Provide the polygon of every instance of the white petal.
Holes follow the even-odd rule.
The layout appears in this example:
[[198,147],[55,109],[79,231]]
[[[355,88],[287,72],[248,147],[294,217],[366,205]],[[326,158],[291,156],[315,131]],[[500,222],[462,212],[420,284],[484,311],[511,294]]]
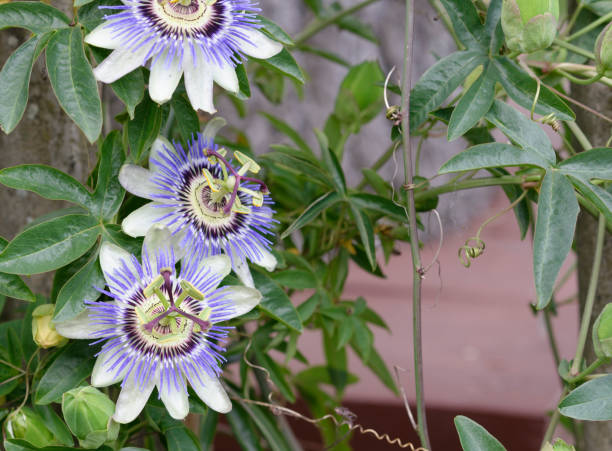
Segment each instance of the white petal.
[[91,376],[91,384],[96,387],[106,387],[115,384],[123,379],[127,370],[127,364],[124,369],[117,374],[117,368],[110,369],[115,359],[107,360],[116,352],[115,348],[100,354],[97,358]]
[[128,378],[124,382],[119,396],[117,400],[115,412],[112,418],[119,423],[129,423],[138,417],[150,396],[156,384],[157,377],[151,377],[146,385],[142,386],[135,380],[135,372],[132,372]]
[[142,250],[143,260],[147,255],[150,262],[155,262],[157,255],[161,254],[169,256],[172,255],[172,239],[171,232],[168,228],[158,224],[154,224],[148,231],[144,238]]
[[162,402],[163,402],[171,417],[178,420],[181,420],[185,418],[189,412],[189,404],[187,391],[183,380],[183,385],[179,382],[178,390],[173,381],[163,384],[162,389],[158,388]]
[[87,35],[84,40],[87,44],[102,48],[111,49],[118,49],[121,45],[121,39],[117,37],[112,25],[111,21],[108,20],[95,28],[92,32]]
[[225,296],[232,301],[232,314],[226,318],[229,319],[238,317],[252,310],[256,306],[258,305],[262,298],[262,294],[257,290],[253,288],[238,286],[228,286],[221,289]]
[[149,157],[149,169],[152,171],[157,171],[158,167],[155,161],[165,165],[164,160],[159,155],[177,154],[176,150],[172,144],[169,140],[162,136],[158,136],[158,138],[154,142],[151,149]]
[[202,133],[202,139],[207,140],[214,139],[220,129],[224,127],[228,123],[225,119],[217,116],[210,120],[206,125]]
[[213,75],[210,66],[206,64],[201,51],[196,49],[196,58],[194,63],[190,50],[185,52],[184,66],[185,84],[186,91],[193,108],[197,110],[199,109],[212,114],[216,112],[213,102]]
[[119,181],[124,188],[131,193],[139,197],[155,200],[153,196],[160,193],[160,190],[157,186],[151,179],[153,173],[139,166],[130,164],[126,164],[122,166],[119,175]]
[[160,104],[170,100],[179,82],[183,72],[180,66],[180,52],[176,52],[171,61],[168,60],[168,52],[167,50],[158,55],[152,66],[149,81],[149,93],[152,100]]
[[239,83],[237,75],[234,67],[230,64],[224,63],[222,67],[216,64],[211,64],[211,68],[213,72],[213,78],[216,83],[223,88],[233,93],[237,93],[239,90]]
[[115,50],[93,70],[96,79],[104,83],[112,83],[145,63],[145,59],[151,46],[145,45],[134,51],[127,49],[119,49]]
[[221,413],[226,413],[232,410],[232,404],[220,382],[217,378],[213,378],[209,376],[204,372],[200,372],[198,375],[189,375],[189,381],[193,389],[203,402],[207,404],[212,409]]
[[267,59],[279,53],[283,48],[282,44],[269,38],[260,31],[253,29],[240,30],[242,34],[246,35],[248,41],[242,41],[240,45],[241,51],[248,55],[258,59]]
[[117,269],[123,268],[123,264],[124,262],[133,274],[137,274],[133,265],[133,260],[131,254],[114,244],[107,242],[103,242],[100,251],[99,259],[101,268],[109,285],[113,284],[109,276],[113,276]]
[[157,202],[151,202],[135,210],[126,217],[121,224],[123,232],[130,236],[135,237],[144,236],[152,225],[159,223],[162,224],[166,221],[159,222],[161,218],[173,210],[169,207],[165,207],[161,204]]
[[247,261],[243,258],[237,255],[237,253],[230,247],[228,250],[231,256],[231,260],[232,268],[240,280],[244,285],[248,287],[255,288],[254,282]]
[[274,271],[277,264],[277,260],[275,256],[268,250],[258,245],[257,244],[257,249],[258,255],[251,260],[258,265],[264,267],[268,271]]
[[217,255],[209,257],[203,259],[198,262],[198,270],[208,271],[210,276],[218,276],[221,280],[229,274],[231,270],[231,263],[230,258],[225,255]]
[[99,321],[99,319],[94,319],[89,315],[93,312],[87,307],[83,312],[79,313],[75,318],[66,321],[54,322],[55,330],[61,335],[67,338],[76,339],[83,339],[100,338],[94,333],[109,328],[109,325],[93,324]]

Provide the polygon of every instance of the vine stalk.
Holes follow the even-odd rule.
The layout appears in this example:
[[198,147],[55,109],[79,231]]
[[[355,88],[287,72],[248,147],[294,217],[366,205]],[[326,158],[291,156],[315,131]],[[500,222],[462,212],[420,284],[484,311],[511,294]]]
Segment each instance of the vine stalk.
[[402,97],[401,102],[404,169],[405,188],[407,189],[410,239],[413,268],[413,333],[415,384],[417,411],[417,431],[422,444],[425,448],[430,449],[425,406],[423,380],[422,336],[421,325],[421,290],[423,271],[420,254],[417,224],[416,219],[415,196],[413,185],[414,171],[410,138],[409,110],[410,106],[412,55],[414,32],[414,0],[406,0],[406,20],[404,48],[404,56],[401,86]]

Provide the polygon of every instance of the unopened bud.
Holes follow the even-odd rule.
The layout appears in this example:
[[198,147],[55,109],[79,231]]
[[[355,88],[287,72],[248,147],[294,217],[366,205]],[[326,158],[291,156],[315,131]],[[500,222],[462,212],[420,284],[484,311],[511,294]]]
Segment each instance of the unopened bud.
[[575,447],[571,445],[569,445],[561,439],[557,439],[554,444],[552,444],[548,442],[544,445],[541,451],[575,451]]
[[612,303],[608,303],[603,309],[593,325],[593,338],[594,351],[598,357],[612,357]]
[[45,304],[37,307],[32,314],[32,334],[34,342],[40,347],[45,349],[56,346],[64,346],[68,341],[68,339],[60,335],[55,329],[55,327],[51,321],[54,313],[55,305],[51,304]]
[[22,408],[9,414],[4,425],[4,431],[6,438],[13,439],[21,439],[26,441],[38,448],[59,444],[52,432],[48,429],[42,417],[29,407],[22,407]]
[[595,60],[598,73],[602,74],[607,77],[612,77],[612,21],[604,29],[600,34],[595,45]]
[[503,29],[506,39],[506,43],[509,49],[516,52],[529,53],[549,47],[555,39],[557,32],[557,21],[559,14],[559,0],[503,0],[501,19]]

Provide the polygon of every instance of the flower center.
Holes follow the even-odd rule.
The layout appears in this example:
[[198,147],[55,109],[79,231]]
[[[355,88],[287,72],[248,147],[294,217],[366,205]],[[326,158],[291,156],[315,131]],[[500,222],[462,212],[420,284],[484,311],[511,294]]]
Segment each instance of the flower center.
[[189,31],[199,27],[203,27],[210,23],[214,13],[214,9],[210,0],[153,0],[153,9],[156,15],[181,31]]

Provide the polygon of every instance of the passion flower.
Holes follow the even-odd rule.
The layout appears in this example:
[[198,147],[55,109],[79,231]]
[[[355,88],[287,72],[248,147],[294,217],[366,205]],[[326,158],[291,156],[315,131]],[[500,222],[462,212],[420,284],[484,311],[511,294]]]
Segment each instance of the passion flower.
[[252,0],[123,0],[124,5],[106,7],[120,12],[105,17],[106,21],[93,30],[85,39],[88,44],[114,50],[94,71],[96,78],[105,83],[112,83],[151,59],[151,72],[149,81],[150,98],[159,103],[169,101],[183,74],[185,75],[185,87],[192,106],[210,113],[216,112],[213,103],[213,81],[228,91],[238,92],[239,85],[235,67],[246,55],[261,59],[268,59],[282,50],[282,45],[270,39],[258,29],[262,26],[256,15],[260,10]]
[[103,343],[92,373],[91,382],[94,387],[105,387],[123,380],[113,417],[116,422],[129,423],[139,415],[156,385],[161,398],[172,418],[183,419],[189,412],[187,381],[196,393],[210,408],[223,413],[231,411],[231,403],[219,379],[221,372],[220,366],[224,361],[222,343],[231,328],[218,324],[249,311],[259,303],[262,295],[255,289],[237,286],[217,287],[231,269],[229,258],[225,256],[216,256],[204,259],[196,258],[183,258],[180,273],[175,270],[176,256],[171,246],[172,237],[168,229],[156,226],[145,237],[142,252],[142,263],[119,247],[108,243],[103,243],[100,251],[100,262],[108,287],[103,293],[112,298],[112,302],[90,302],[87,309],[74,319],[56,324],[56,328],[63,336],[80,339],[98,339],[97,343]]

